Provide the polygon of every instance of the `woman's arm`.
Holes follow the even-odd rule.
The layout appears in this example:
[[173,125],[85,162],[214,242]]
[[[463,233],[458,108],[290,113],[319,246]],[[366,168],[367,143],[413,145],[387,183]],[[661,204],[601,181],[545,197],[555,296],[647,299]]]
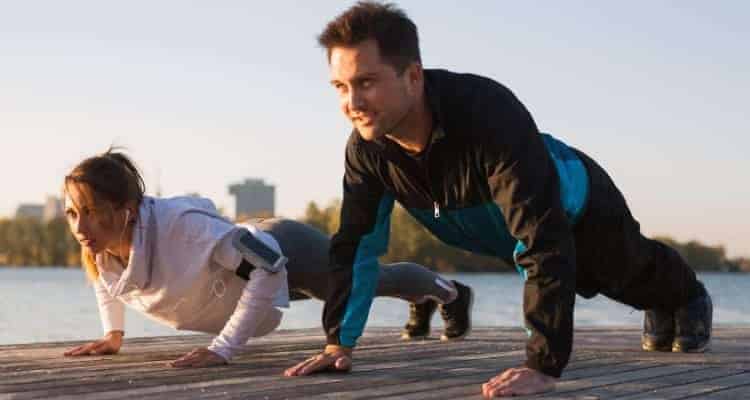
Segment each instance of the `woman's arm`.
[[[256,337],[265,335],[277,327],[281,318],[281,312],[273,306],[275,298],[287,279],[287,272],[285,266],[278,271],[274,273],[262,268],[255,268],[250,272],[248,281],[232,315],[218,336],[215,337],[211,345],[204,349],[196,349],[170,364],[176,367],[192,367],[222,364],[230,360],[244,345],[250,337]],[[243,259],[242,254],[232,243],[232,234],[227,234],[219,242],[213,252],[212,257],[213,261],[232,271],[236,271]],[[262,232],[253,232],[253,234],[273,251],[281,256],[281,250],[272,238]]]
[[95,282],[94,287],[104,334],[104,338],[70,349],[63,354],[66,356],[80,356],[91,355],[114,354],[118,353],[122,345],[122,339],[124,335],[124,306],[119,300],[112,296],[100,282]]
[[286,267],[276,273],[272,273],[260,268],[255,268],[250,274],[250,279],[247,283],[234,312],[223,329],[208,348],[213,352],[218,354],[228,361],[242,348],[249,338],[261,336],[268,333],[276,327],[280,321],[281,312],[273,306],[273,302],[283,283],[287,278]]
[[110,294],[101,282],[95,282],[94,286],[103,332],[106,334],[113,331],[119,331],[124,332],[124,304],[119,300]]

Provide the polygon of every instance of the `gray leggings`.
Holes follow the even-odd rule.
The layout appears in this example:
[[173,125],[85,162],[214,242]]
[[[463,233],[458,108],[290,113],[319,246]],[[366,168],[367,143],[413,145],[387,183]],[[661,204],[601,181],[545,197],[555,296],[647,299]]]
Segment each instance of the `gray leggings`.
[[[277,240],[285,256],[289,259],[287,266],[290,295],[291,300],[311,298],[326,300],[328,292],[328,281],[329,259],[328,254],[330,243],[329,237],[320,231],[308,225],[292,220],[280,218],[250,220],[257,228],[270,234]],[[400,298],[411,302],[420,303],[430,298],[442,303],[449,303],[455,298],[457,293],[453,283],[422,266],[414,263],[402,262],[380,265],[378,286],[375,295]]]

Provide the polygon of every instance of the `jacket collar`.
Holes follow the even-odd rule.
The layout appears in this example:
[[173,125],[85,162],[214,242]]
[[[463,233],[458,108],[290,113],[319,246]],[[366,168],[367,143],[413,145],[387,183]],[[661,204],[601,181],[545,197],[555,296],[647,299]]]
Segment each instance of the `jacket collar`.
[[[114,297],[133,290],[139,290],[145,288],[150,284],[152,269],[152,260],[156,235],[156,226],[154,214],[154,199],[145,196],[139,208],[138,218],[133,233],[132,243],[127,267],[122,270],[122,266],[118,260],[105,252],[97,254],[96,261],[102,275],[110,279],[104,278],[105,283],[111,282],[117,279],[110,288],[110,292]],[[119,271],[122,271],[118,279],[116,277]]]
[[[431,148],[433,144],[443,139],[447,136],[446,132],[443,128],[441,121],[443,120],[442,115],[441,103],[439,93],[439,83],[437,74],[432,70],[424,70],[425,83],[424,88],[425,92],[424,97],[432,114],[433,122],[433,128],[427,149]],[[397,144],[385,137],[368,142],[361,138],[355,128],[355,132],[358,136],[358,140],[365,143],[372,143],[377,151],[384,152],[390,148],[392,150],[396,149],[404,152]]]
[[[439,90],[440,89],[438,80],[438,76],[435,71],[426,69],[424,72],[424,78],[425,82],[424,87],[425,92],[424,96],[433,117],[434,127],[442,127],[443,117],[441,101]],[[444,137],[445,133],[446,132],[442,132]]]

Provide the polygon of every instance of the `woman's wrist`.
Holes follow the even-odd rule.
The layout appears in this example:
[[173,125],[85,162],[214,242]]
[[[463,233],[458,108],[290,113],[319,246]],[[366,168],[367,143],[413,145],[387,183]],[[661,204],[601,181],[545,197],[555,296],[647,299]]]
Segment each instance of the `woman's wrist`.
[[115,337],[120,338],[124,337],[124,331],[120,330],[113,330],[106,333],[105,337]]

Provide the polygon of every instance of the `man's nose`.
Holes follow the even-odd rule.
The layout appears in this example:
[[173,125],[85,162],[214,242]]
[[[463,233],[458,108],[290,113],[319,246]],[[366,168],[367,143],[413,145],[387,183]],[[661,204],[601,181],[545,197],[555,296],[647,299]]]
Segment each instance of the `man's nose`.
[[365,104],[364,99],[360,90],[354,89],[350,89],[348,98],[349,108],[352,110],[361,110],[365,108]]

